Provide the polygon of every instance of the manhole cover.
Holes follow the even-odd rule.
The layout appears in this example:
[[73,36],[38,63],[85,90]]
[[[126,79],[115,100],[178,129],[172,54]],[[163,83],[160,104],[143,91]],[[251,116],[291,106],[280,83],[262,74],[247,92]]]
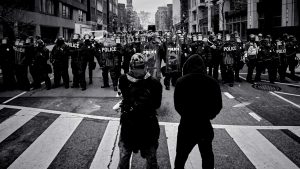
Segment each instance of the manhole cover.
[[268,91],[280,91],[281,89],[281,88],[277,86],[272,84],[260,83],[256,83],[252,85],[252,87],[259,90]]

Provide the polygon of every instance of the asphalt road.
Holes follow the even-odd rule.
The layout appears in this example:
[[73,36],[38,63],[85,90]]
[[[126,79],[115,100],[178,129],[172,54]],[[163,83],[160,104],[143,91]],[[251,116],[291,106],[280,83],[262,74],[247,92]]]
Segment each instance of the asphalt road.
[[[117,145],[119,129],[119,121],[120,114],[111,108],[120,100],[113,88],[101,89],[102,82],[101,71],[98,66],[94,72],[93,84],[87,86],[87,90],[58,88],[49,90],[43,88],[27,92],[19,91],[10,91],[0,92],[0,141],[0,168],[103,168],[116,168],[118,160],[118,149]],[[267,91],[255,89],[252,84],[246,82],[236,83],[231,87],[221,84],[223,103],[223,108],[220,114],[212,121],[215,133],[213,144],[216,169],[241,168],[249,169],[254,168],[300,168],[300,83],[287,78],[288,84],[277,84],[265,87],[270,83],[260,82],[264,87],[268,89],[277,87],[278,91]],[[161,130],[158,158],[160,168],[172,169],[175,153],[177,128],[180,117],[174,109],[173,100],[174,87],[169,91],[163,90],[163,102],[158,112]],[[195,147],[186,164],[186,168],[196,169],[201,167],[201,156]],[[136,169],[145,168],[145,160],[141,158],[139,154],[133,154],[130,167]],[[241,73],[242,78],[246,77],[245,73]],[[263,79],[267,80],[267,76],[263,75]],[[201,106],[198,111],[201,113]]]

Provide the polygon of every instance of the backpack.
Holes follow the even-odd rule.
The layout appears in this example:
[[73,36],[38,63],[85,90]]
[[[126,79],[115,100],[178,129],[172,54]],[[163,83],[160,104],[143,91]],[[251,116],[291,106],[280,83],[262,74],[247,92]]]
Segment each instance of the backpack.
[[148,79],[143,79],[133,83],[134,82],[130,82],[129,84],[128,95],[129,96],[128,99],[130,106],[131,107],[129,111],[131,112],[140,113],[141,111],[145,112],[146,111],[151,111],[151,103],[152,99],[151,90],[147,85],[149,77]]

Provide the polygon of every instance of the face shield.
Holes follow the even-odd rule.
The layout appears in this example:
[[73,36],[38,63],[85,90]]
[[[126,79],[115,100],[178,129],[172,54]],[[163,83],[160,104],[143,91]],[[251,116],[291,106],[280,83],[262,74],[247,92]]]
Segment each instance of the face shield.
[[7,44],[7,39],[5,38],[6,39],[2,39],[2,44]]
[[199,34],[198,37],[198,41],[202,41],[203,39],[203,38],[202,34]]
[[226,41],[230,41],[231,37],[229,34],[226,34]]

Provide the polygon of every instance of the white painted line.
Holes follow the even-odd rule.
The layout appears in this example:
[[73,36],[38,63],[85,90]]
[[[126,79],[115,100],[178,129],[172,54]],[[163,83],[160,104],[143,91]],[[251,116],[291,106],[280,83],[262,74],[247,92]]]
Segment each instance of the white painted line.
[[195,145],[193,149],[190,153],[185,165],[185,168],[188,169],[202,169],[202,160],[198,146],[199,145]]
[[[289,83],[275,82],[275,84],[280,84],[289,86],[300,87],[300,85],[297,85]],[[266,82],[271,82],[266,80],[261,80],[261,81]]]
[[227,92],[224,92],[224,96],[225,94],[229,99],[233,99],[236,98]]
[[95,119],[104,120],[108,120],[119,121],[119,118],[110,117],[100,116],[90,115],[75,113],[66,112],[51,110],[42,109],[34,108],[25,107],[19,106],[7,105],[3,105],[4,107],[18,109],[22,109],[30,111],[41,112],[49,113],[53,114],[68,115],[74,117],[90,118]]
[[33,112],[25,110],[22,110],[18,112],[13,116],[9,118],[0,124],[0,142],[1,142],[18,129],[31,119],[39,113],[37,112]]
[[33,169],[46,169],[51,163],[56,156],[80,123],[83,118],[75,118],[71,116],[65,115],[61,115],[58,119],[54,121],[42,135],[38,137],[36,141],[32,143],[30,147],[26,149],[24,153],[19,156],[9,168],[10,169],[18,169],[22,168]]
[[239,76],[241,79],[245,80],[247,79],[241,76]]
[[[109,168],[112,169],[117,169],[118,167],[119,162],[120,152],[118,144],[119,143],[119,139],[120,131],[117,135],[117,137],[115,149],[112,155],[112,160]],[[131,165],[131,159],[130,161],[130,167]],[[131,157],[132,159],[132,156]]]
[[296,128],[294,128],[288,129],[300,138],[300,127]]
[[293,96],[300,97],[300,95],[289,93],[282,92],[276,91],[273,92],[280,94]]
[[178,130],[178,126],[165,126],[165,129],[167,140],[168,149],[169,153],[171,168],[174,168],[174,165],[176,153],[177,137]]
[[90,169],[102,169],[107,168],[111,161],[110,162],[112,155],[111,153],[113,152],[114,146],[118,147],[118,143],[116,142],[115,142],[118,136],[118,135],[115,134],[118,133],[119,125],[120,127],[120,122],[114,121],[110,121],[107,126],[105,132],[103,136],[100,144],[98,148],[92,163],[90,167]]
[[271,94],[289,103],[293,105],[298,108],[300,108],[300,105],[297,104],[287,99],[286,99],[283,97],[273,92],[270,92]]
[[253,117],[255,119],[260,122],[262,119],[262,118],[255,113],[254,112],[250,112],[249,115]]
[[226,130],[247,157],[252,163],[255,167],[257,169],[299,169],[297,165],[296,165],[291,161],[269,141],[261,134],[256,130],[250,129],[237,129],[232,128],[230,129],[226,129]]
[[[32,108],[19,106],[5,105],[1,105],[0,103],[0,108],[9,108],[20,109],[28,111],[30,111],[38,113],[42,112],[54,114],[58,114],[66,116],[69,116],[73,118],[87,118],[103,120],[115,121],[119,121],[120,119],[121,118],[107,117],[93,115],[79,114],[75,113],[63,112],[51,110],[42,109]],[[274,130],[281,130],[286,129],[290,130],[291,129],[300,128],[300,126],[258,126],[238,125],[227,125],[213,124],[213,128],[217,129],[236,128],[246,128],[255,129]],[[179,123],[175,122],[159,122],[159,125],[167,126],[178,127]]]
[[6,104],[11,101],[27,93],[28,92],[23,92],[21,93],[16,96],[15,96],[12,98],[3,102],[2,104]]

